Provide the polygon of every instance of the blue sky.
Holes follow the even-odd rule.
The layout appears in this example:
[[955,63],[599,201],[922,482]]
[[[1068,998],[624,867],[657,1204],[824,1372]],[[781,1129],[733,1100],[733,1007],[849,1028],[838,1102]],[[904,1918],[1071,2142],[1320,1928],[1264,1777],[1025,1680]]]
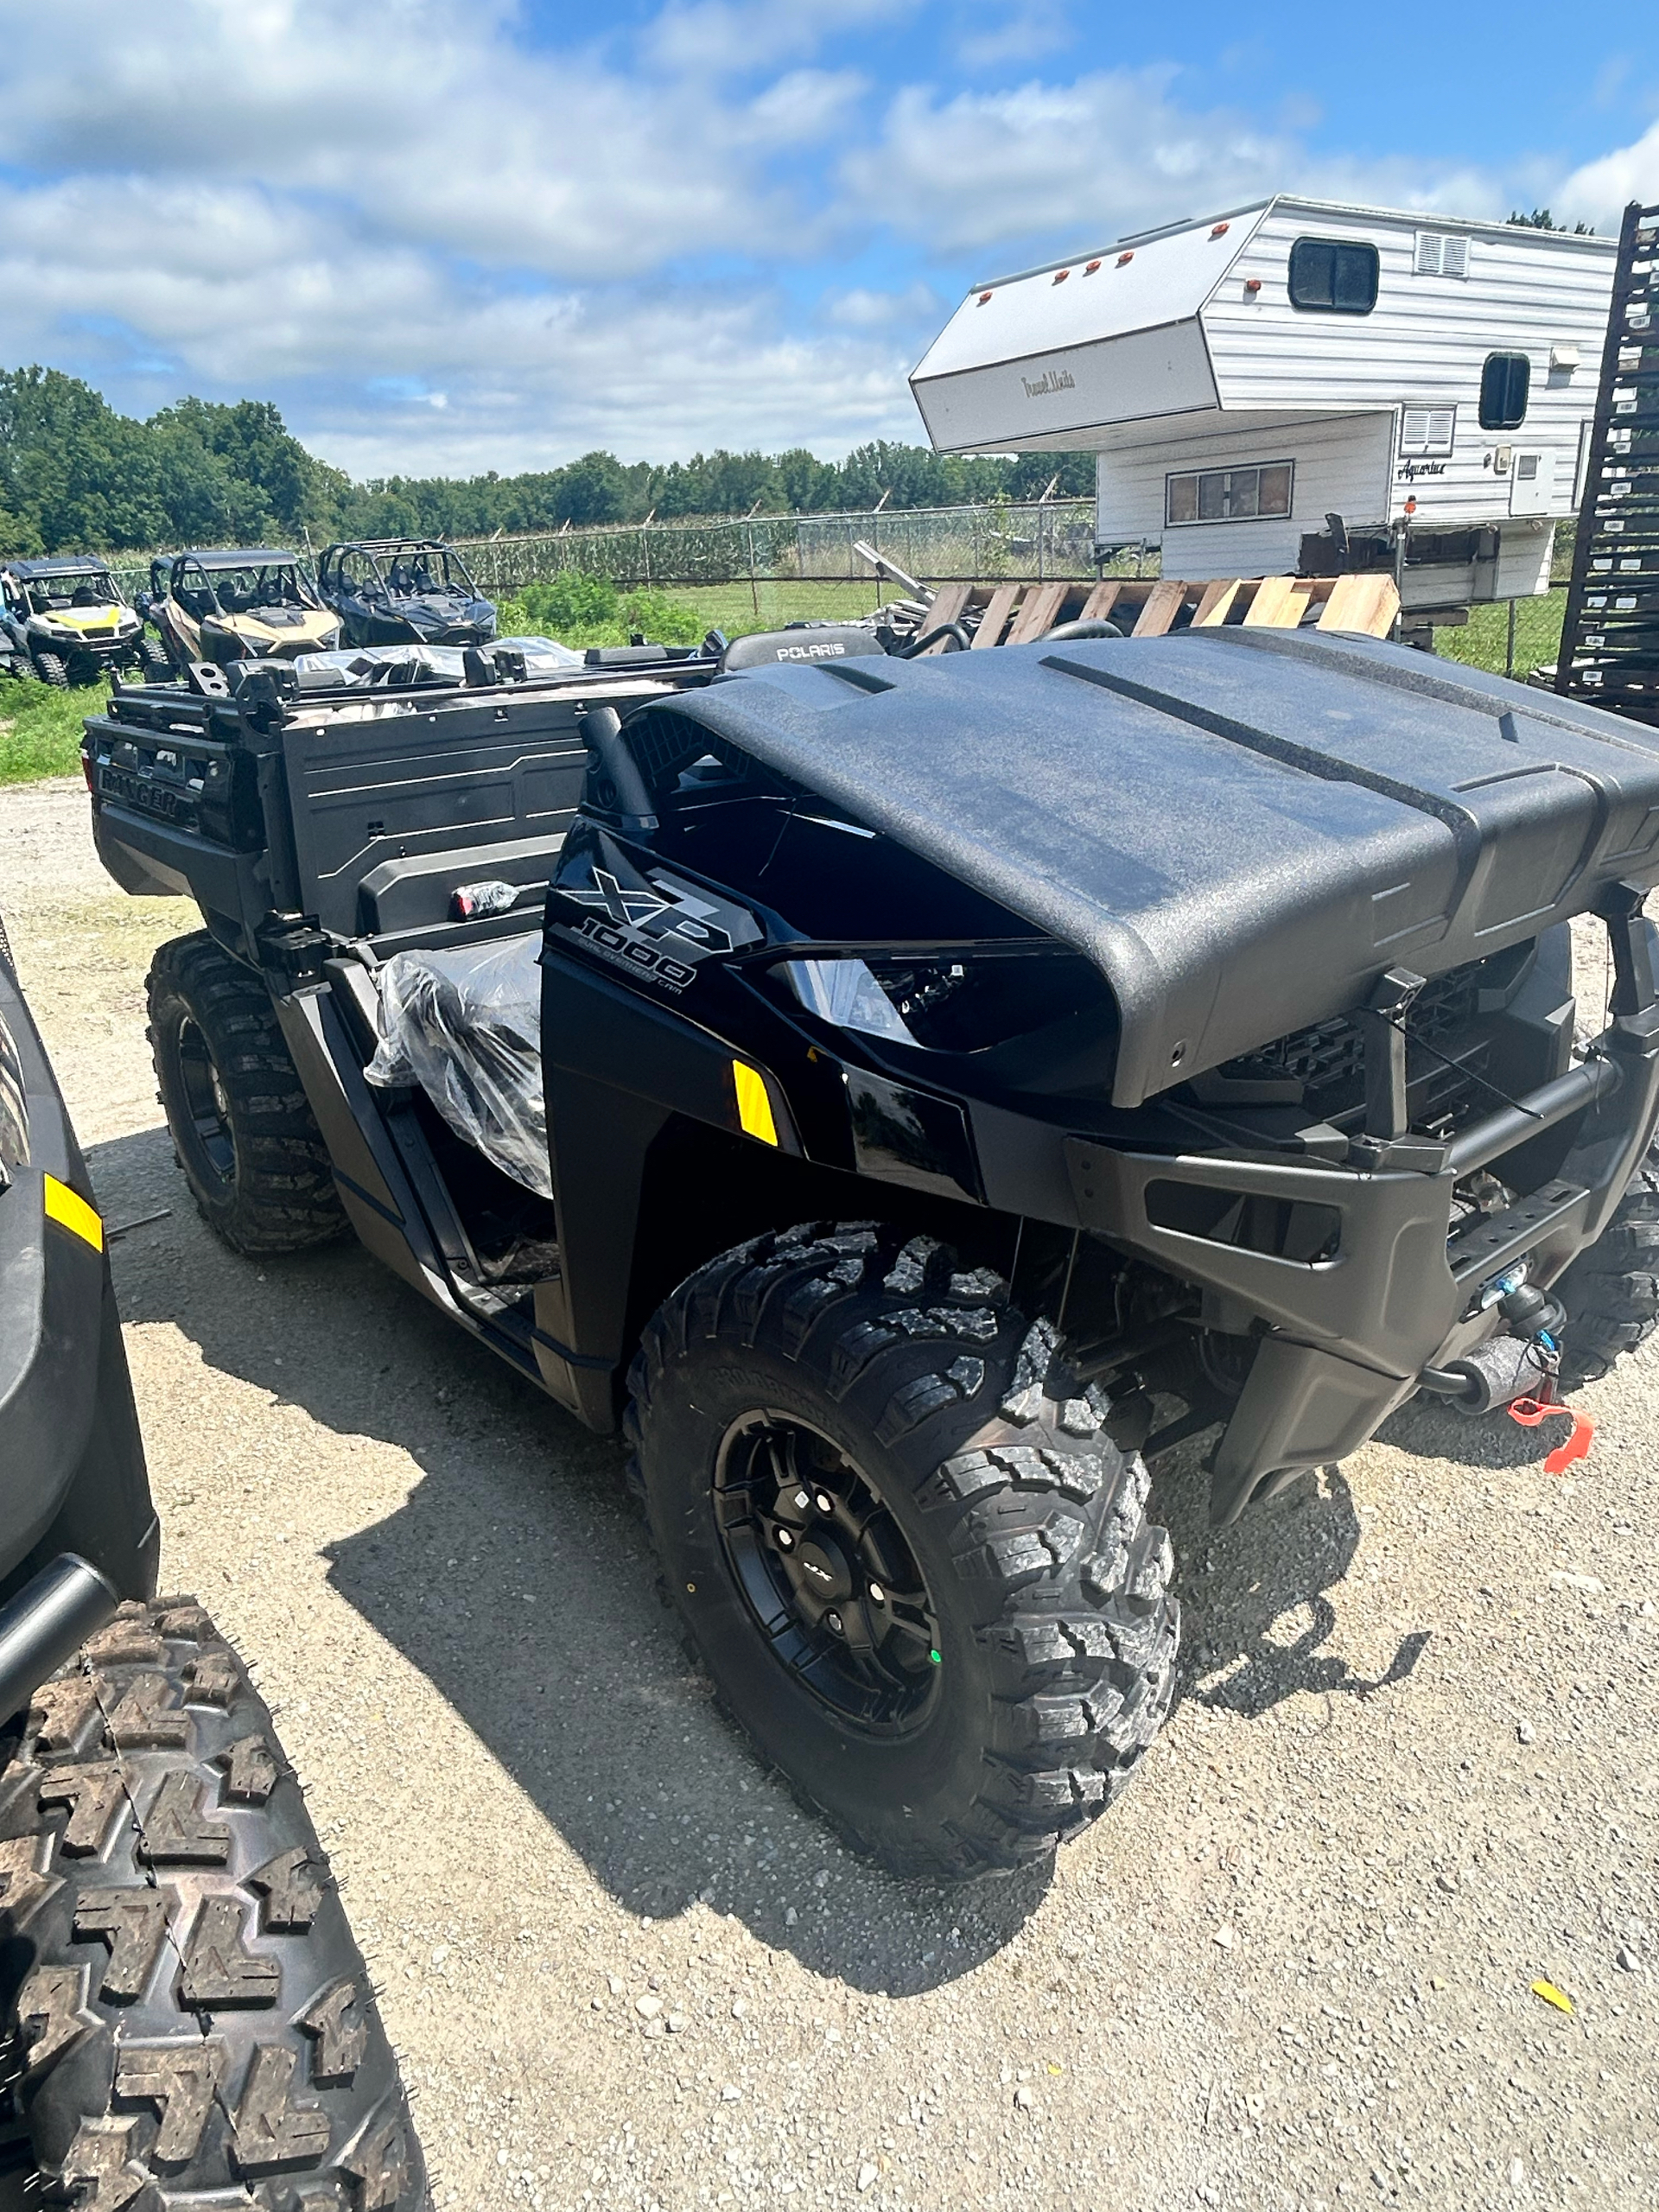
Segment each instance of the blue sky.
[[1161,221],[1241,203],[1278,188],[1479,216],[1538,204],[1610,229],[1628,197],[1659,200],[1659,40],[1527,1],[1462,11],[1417,3],[1253,11],[1199,1],[1137,11],[1053,0],[628,0],[602,10],[539,0],[178,0],[124,12],[117,35],[89,35],[66,67],[63,11],[0,0],[0,270],[8,364],[39,359],[88,377],[124,408],[143,413],[182,394],[271,397],[312,448],[359,475],[549,467],[594,446],[662,459],[718,444],[841,451],[873,435],[920,436],[903,377],[969,282]]

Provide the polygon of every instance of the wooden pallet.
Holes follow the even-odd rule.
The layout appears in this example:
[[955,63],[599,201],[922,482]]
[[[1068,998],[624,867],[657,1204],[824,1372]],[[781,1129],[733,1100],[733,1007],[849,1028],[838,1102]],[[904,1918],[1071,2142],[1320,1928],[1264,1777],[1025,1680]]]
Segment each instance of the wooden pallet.
[[[955,583],[941,586],[929,609],[925,627],[932,629],[977,613],[975,648],[1033,642],[1062,621],[1108,619],[1136,638],[1163,636],[1176,628],[1240,626],[1297,628],[1308,620],[1319,629],[1387,637],[1401,607],[1394,579],[1385,573],[1323,578],[1274,577],[1185,582],[1177,579],[1106,579],[1098,582]],[[943,640],[928,650],[934,654],[947,649]]]

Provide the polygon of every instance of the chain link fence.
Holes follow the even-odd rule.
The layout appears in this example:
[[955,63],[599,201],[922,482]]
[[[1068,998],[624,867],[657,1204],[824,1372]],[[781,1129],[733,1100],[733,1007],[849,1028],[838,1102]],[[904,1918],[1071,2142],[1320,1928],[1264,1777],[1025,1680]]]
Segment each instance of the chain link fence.
[[872,546],[905,571],[925,582],[1085,578],[1095,575],[1093,501],[1075,501],[727,519],[679,520],[456,542],[481,589],[501,596],[572,570],[603,575],[620,585],[671,587],[776,582],[871,582],[871,566],[855,550],[861,542]]
[[[872,546],[905,572],[932,585],[948,582],[1084,580],[1099,574],[1156,574],[1157,549],[1143,544],[1116,549],[1103,564],[1096,558],[1094,501],[1080,499],[742,518],[689,518],[453,541],[483,594],[498,599],[570,571],[601,575],[624,588],[784,583],[874,583],[873,568],[855,549],[861,542]],[[149,584],[149,553],[126,552],[112,557],[110,564],[130,596]],[[313,550],[296,547],[308,567]]]

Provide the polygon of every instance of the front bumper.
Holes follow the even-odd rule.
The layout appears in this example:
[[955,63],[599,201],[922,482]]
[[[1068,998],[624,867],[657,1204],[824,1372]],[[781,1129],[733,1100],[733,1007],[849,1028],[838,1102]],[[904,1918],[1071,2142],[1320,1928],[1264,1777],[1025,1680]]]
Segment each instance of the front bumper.
[[[1607,1225],[1651,1139],[1659,1112],[1659,1009],[1651,1005],[1616,1019],[1574,1068],[1464,1130],[1433,1169],[1337,1166],[1202,1155],[1174,1157],[1112,1151],[1084,1138],[1066,1139],[1065,1148],[1077,1221],[1265,1324],[1249,1376],[1215,1455],[1211,1516],[1229,1522],[1270,1477],[1338,1461],[1366,1440],[1429,1368],[1442,1368],[1503,1327],[1495,1309],[1479,1306],[1481,1287],[1524,1257],[1530,1281],[1547,1289]],[[1333,1255],[1309,1262],[1220,1242],[1171,1224],[1184,1210],[1171,1193],[1214,1193],[1319,1209],[1336,1222]],[[1452,1197],[1459,1180],[1487,1166],[1522,1194],[1510,1208],[1452,1231]],[[1528,1154],[1554,1155],[1541,1174],[1529,1168]]]

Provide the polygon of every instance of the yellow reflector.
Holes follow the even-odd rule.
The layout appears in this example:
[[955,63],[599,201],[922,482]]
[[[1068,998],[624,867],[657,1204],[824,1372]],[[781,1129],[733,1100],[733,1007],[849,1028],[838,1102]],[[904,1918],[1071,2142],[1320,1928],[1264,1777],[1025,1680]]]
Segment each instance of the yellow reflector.
[[757,1071],[735,1059],[732,1063],[740,1125],[744,1133],[766,1144],[777,1147],[779,1140],[765,1081]]
[[45,1214],[99,1251],[104,1249],[103,1223],[96,1211],[74,1191],[48,1173],[43,1176]]

